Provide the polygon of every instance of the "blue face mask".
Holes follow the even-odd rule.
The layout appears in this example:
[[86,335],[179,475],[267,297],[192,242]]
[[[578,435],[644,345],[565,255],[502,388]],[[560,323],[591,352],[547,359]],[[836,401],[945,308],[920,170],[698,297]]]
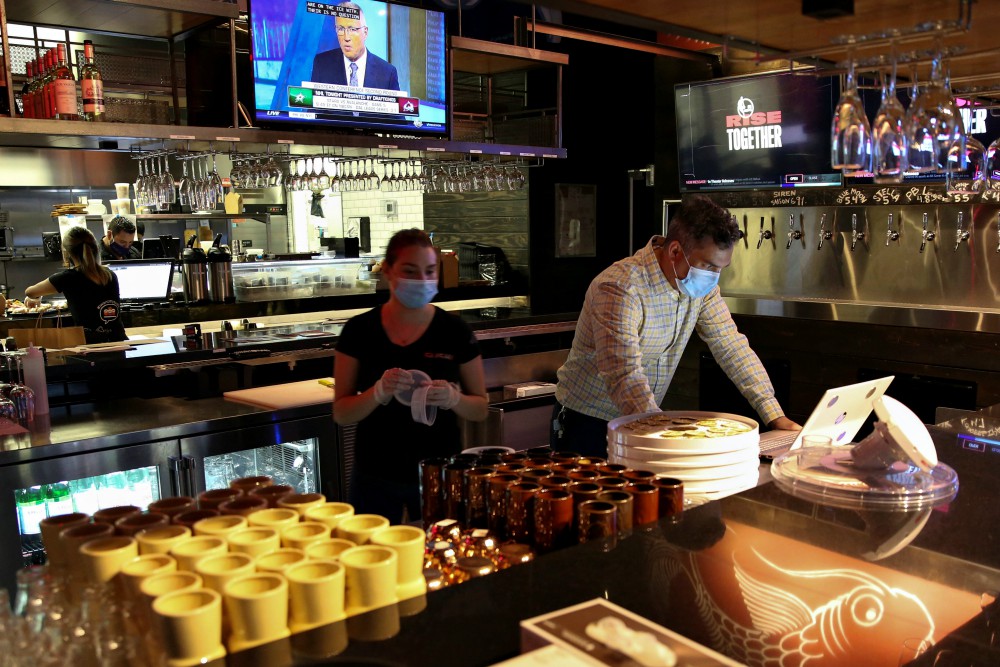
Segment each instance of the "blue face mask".
[[394,292],[396,297],[405,307],[413,309],[420,308],[430,303],[438,291],[438,280],[423,280],[398,278],[396,284]]
[[110,247],[114,253],[120,256],[128,256],[130,253],[129,248],[126,247],[117,243],[111,243]]
[[697,268],[692,266],[686,255],[681,252],[689,266],[689,270],[687,275],[684,279],[680,279],[677,275],[676,270],[671,263],[674,272],[677,286],[680,292],[693,299],[705,297],[718,283],[720,274],[717,272]]

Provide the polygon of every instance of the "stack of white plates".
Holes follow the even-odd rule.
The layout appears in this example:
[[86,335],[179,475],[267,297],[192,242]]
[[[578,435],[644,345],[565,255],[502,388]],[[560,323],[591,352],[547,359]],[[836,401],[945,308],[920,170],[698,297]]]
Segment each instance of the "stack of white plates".
[[655,472],[659,476],[683,480],[686,494],[720,497],[754,487],[758,481],[759,451],[759,427],[754,420],[733,414],[695,411],[647,413],[620,418],[610,422],[608,428],[608,450],[610,462]]

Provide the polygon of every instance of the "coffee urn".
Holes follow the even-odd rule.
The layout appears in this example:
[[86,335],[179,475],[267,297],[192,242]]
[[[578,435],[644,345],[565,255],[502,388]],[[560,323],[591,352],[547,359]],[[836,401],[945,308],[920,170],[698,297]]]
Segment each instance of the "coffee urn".
[[181,260],[184,282],[184,292],[185,300],[190,303],[203,302],[208,300],[208,261],[205,251],[199,246],[195,246],[197,235],[193,235],[181,255]]
[[207,258],[209,274],[209,289],[211,301],[222,303],[231,303],[235,301],[232,267],[232,251],[227,245],[220,245],[222,235],[218,234],[207,254]]

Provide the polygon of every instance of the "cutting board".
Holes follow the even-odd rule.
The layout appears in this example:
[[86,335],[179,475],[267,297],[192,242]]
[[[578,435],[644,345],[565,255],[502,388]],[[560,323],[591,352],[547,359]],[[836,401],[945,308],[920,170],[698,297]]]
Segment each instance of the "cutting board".
[[[303,381],[248,389],[225,392],[224,397],[229,400],[271,409],[293,408],[297,407],[327,403],[333,404],[334,392],[333,387],[322,384],[320,380]],[[332,384],[332,379],[324,379]]]

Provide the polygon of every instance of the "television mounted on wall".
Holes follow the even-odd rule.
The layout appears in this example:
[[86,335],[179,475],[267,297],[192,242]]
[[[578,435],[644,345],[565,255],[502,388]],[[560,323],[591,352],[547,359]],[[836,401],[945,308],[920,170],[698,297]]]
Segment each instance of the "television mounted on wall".
[[682,192],[811,187],[841,187],[841,173],[830,166],[830,129],[831,115],[838,97],[835,81],[829,77],[784,72],[782,73],[723,79],[676,85],[675,90],[680,188]]
[[249,6],[256,122],[263,126],[352,129],[387,134],[415,134],[448,137],[447,41],[444,12],[373,0],[346,2],[326,0],[252,0]]

